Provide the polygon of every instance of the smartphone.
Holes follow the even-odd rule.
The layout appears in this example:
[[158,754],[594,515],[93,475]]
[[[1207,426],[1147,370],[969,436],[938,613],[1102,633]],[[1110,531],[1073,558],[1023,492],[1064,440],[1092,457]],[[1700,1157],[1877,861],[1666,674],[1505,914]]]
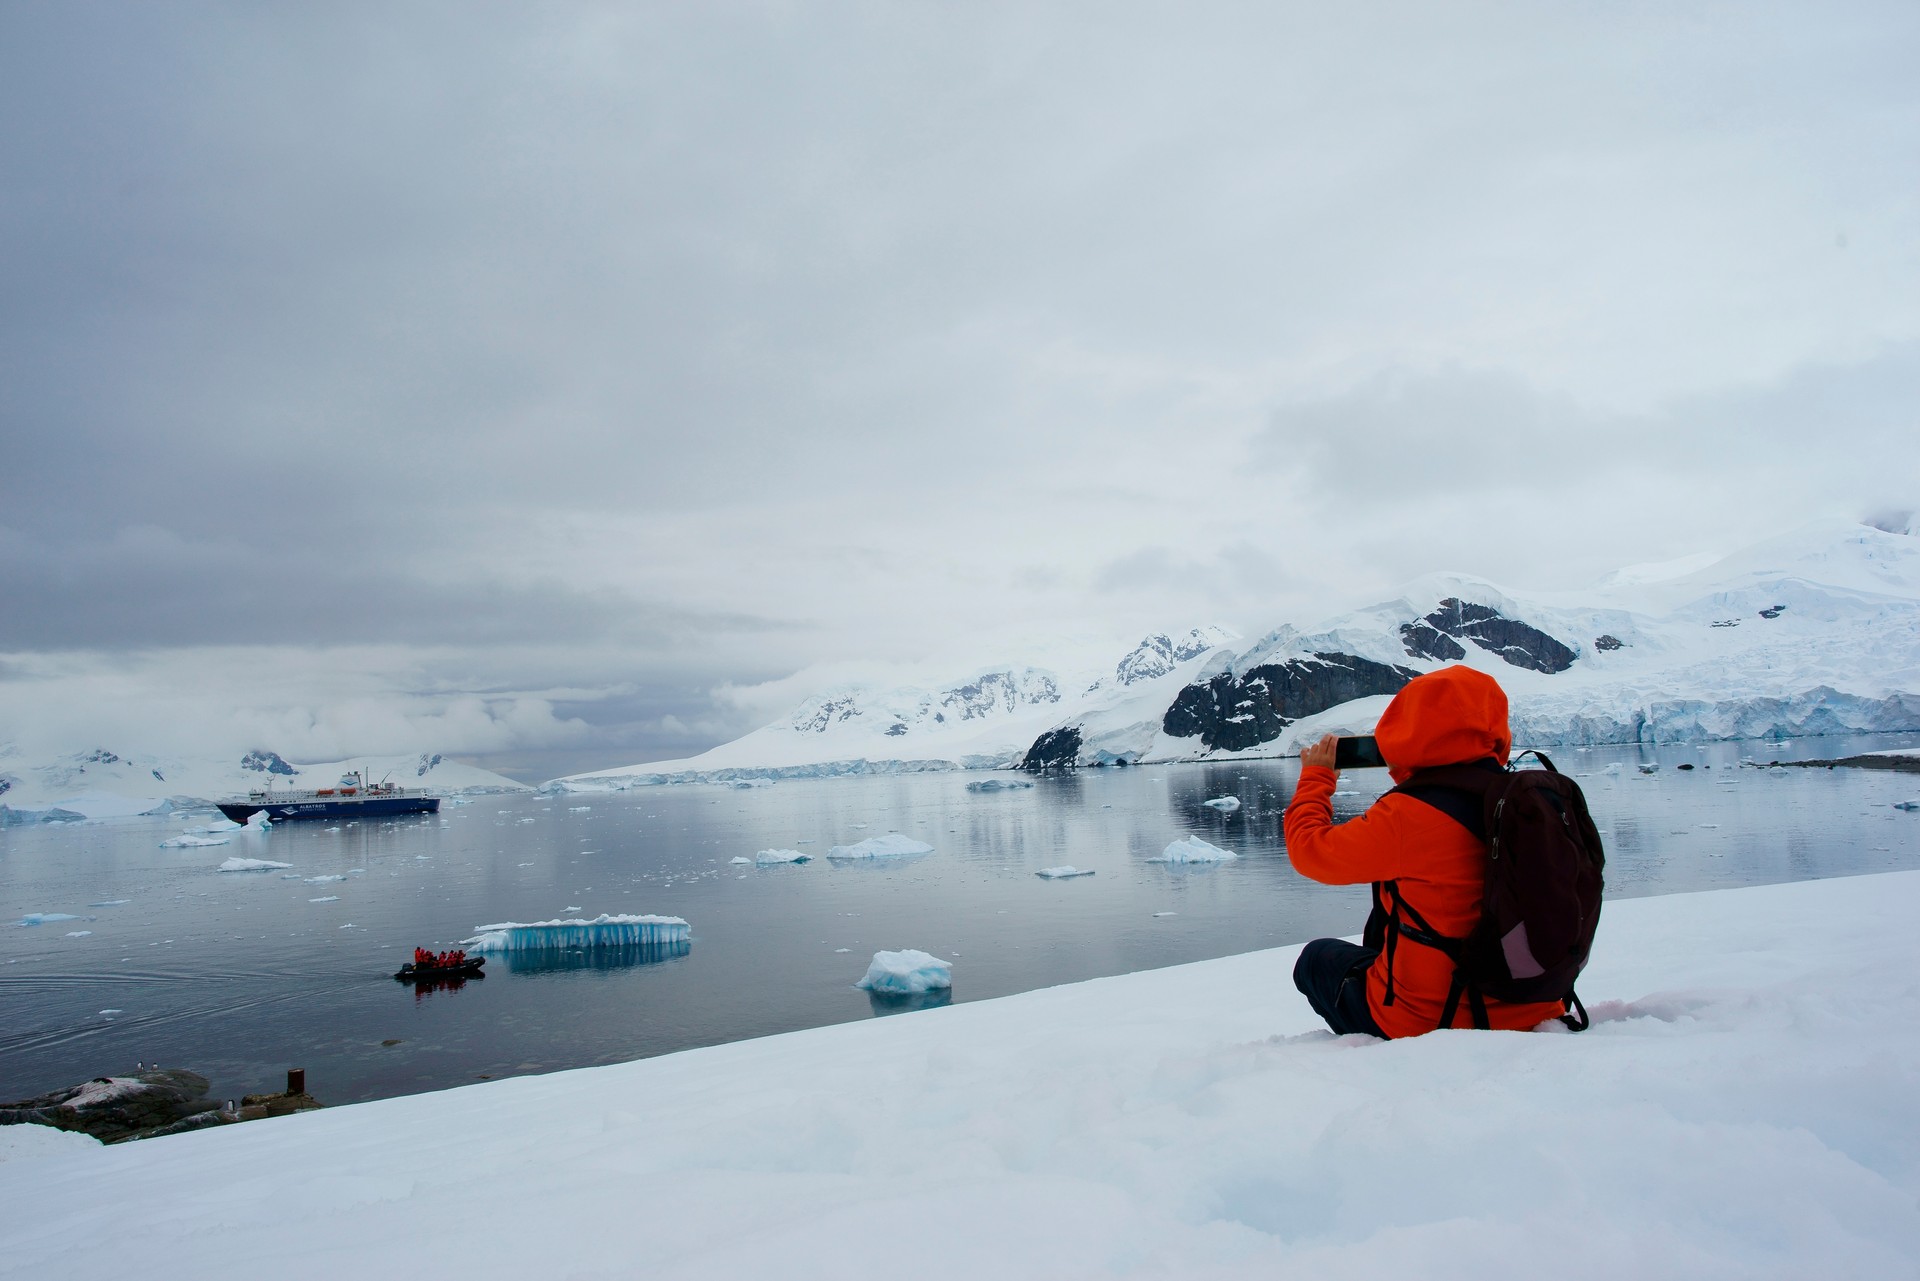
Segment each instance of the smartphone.
[[1380,753],[1376,738],[1372,736],[1362,736],[1346,737],[1337,738],[1335,762],[1335,768],[1340,770],[1358,768],[1385,767],[1386,763]]

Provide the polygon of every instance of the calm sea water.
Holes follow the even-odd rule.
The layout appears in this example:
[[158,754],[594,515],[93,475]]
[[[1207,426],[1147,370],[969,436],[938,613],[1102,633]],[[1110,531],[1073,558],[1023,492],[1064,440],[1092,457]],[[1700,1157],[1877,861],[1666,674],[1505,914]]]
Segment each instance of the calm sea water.
[[[874,950],[916,947],[954,961],[955,1002],[1358,931],[1366,909],[1366,889],[1320,887],[1290,869],[1279,828],[1298,766],[1278,761],[1086,771],[1010,792],[968,792],[978,773],[797,781],[762,789],[656,788],[603,797],[480,797],[423,820],[286,825],[218,847],[163,849],[159,842],[211,816],[0,830],[0,1101],[149,1063],[191,1068],[212,1078],[219,1098],[281,1088],[286,1067],[305,1067],[311,1092],[331,1104],[416,1092],[488,1078],[626,1060],[712,1043],[900,1012],[854,988]],[[1554,752],[1558,765],[1580,776],[1609,849],[1608,893],[1616,898],[1920,867],[1920,816],[1890,806],[1920,792],[1915,776],[1870,771],[1741,768],[1741,761],[1826,757],[1920,742],[1915,736]],[[692,922],[692,944],[678,954],[572,952],[488,966],[488,976],[457,989],[417,992],[389,977],[416,944],[448,947],[483,923],[604,913],[672,913]],[[892,830],[925,839],[934,854],[876,863],[830,863],[826,849]],[[1230,864],[1180,867],[1147,860],[1189,833],[1240,853]],[[1341,817],[1357,814],[1389,783],[1381,771],[1347,773],[1336,801]],[[768,847],[794,847],[820,856],[805,865],[758,867],[729,862]],[[217,873],[233,854],[291,863],[287,873]],[[1094,869],[1096,876],[1049,882],[1033,873],[1059,863]],[[25,914],[57,912],[79,920],[15,926]],[[1201,803],[1226,794],[1244,803],[1228,816]],[[1248,1002],[1292,1001],[1292,992],[1247,992]]]

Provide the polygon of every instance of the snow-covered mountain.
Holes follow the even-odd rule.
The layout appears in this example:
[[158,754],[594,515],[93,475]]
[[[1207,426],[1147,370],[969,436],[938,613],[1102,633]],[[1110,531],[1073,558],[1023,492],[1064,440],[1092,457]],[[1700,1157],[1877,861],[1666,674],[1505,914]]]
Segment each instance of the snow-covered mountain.
[[441,793],[525,791],[525,786],[490,771],[452,761],[438,754],[357,757],[335,762],[293,765],[272,751],[253,751],[233,760],[167,758],[119,753],[101,748],[40,762],[29,761],[16,749],[0,746],[0,823],[38,821],[45,816],[103,818],[139,814],[180,804],[210,801],[267,786],[290,789],[331,786],[344,774],[357,770],[373,781],[391,781],[404,787],[433,789]]
[[1283,624],[1242,649],[1220,628],[1147,638],[1088,684],[1018,663],[983,669],[964,681],[928,688],[842,687],[811,698],[787,717],[699,756],[556,779],[567,790],[748,777],[1024,766],[1030,768],[1282,755],[1330,729],[1366,732],[1397,689],[1417,674],[1459,661],[1494,674],[1511,697],[1516,738],[1528,744],[1670,741],[1920,729],[1920,527],[1910,518],[1892,528],[1841,521],[1819,522],[1730,554],[1624,569],[1588,590],[1525,594],[1461,573],[1423,577],[1394,599],[1306,627]]

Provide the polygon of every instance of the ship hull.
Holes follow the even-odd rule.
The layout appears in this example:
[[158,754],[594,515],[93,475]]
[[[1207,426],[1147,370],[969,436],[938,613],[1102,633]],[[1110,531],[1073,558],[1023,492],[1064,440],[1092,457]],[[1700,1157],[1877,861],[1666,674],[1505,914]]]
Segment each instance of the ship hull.
[[232,821],[244,824],[256,812],[265,811],[271,822],[311,819],[347,819],[381,817],[421,813],[438,813],[440,797],[406,797],[332,798],[258,802],[220,802],[217,808]]

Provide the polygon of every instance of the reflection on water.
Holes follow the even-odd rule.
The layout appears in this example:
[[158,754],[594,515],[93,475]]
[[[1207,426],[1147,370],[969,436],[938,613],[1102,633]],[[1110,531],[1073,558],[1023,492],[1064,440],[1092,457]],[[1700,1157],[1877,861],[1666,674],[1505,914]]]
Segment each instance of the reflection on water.
[[870,1009],[874,1016],[881,1016],[943,1007],[952,1003],[953,992],[950,986],[915,994],[890,994],[868,991]]
[[[147,1060],[201,1071],[223,1098],[275,1089],[289,1066],[305,1067],[316,1098],[342,1102],[643,1056],[1359,931],[1367,909],[1365,887],[1322,887],[1294,873],[1280,823],[1298,771],[1291,760],[1089,770],[1016,789],[969,791],[977,776],[942,774],[793,781],[747,790],[691,786],[594,797],[481,797],[423,821],[283,825],[210,851],[158,846],[204,816],[2,830],[0,850],[0,1100],[29,1096]],[[1920,735],[1551,752],[1581,782],[1608,847],[1608,895],[1618,897],[1920,867],[1920,815],[1892,808],[1920,789],[1911,774],[1746,767],[1742,764],[1912,745]],[[416,945],[455,947],[481,923],[605,913],[680,915],[692,924],[694,944],[511,954],[489,962],[490,981],[398,992],[391,976]],[[949,990],[902,1006],[854,988],[875,951],[919,948],[951,961],[964,999]],[[923,858],[767,866],[731,862],[771,847],[823,853],[893,830],[936,847]],[[1344,774],[1333,802],[1339,819],[1359,815],[1390,783],[1382,770]],[[1190,835],[1236,852],[1233,862],[1189,867],[1147,861]],[[275,875],[216,872],[233,854],[291,864]],[[1051,882],[1033,872],[1069,862],[1098,875]],[[1286,991],[1248,993],[1250,1002],[1292,1002]],[[1203,803],[1230,794],[1242,803],[1232,814]],[[14,925],[36,913],[73,916],[50,924]]]
[[690,943],[683,939],[668,942],[631,943],[585,948],[572,947],[562,948],[519,949],[502,955],[506,969],[514,975],[530,975],[588,971],[607,972],[683,958],[689,954]]

